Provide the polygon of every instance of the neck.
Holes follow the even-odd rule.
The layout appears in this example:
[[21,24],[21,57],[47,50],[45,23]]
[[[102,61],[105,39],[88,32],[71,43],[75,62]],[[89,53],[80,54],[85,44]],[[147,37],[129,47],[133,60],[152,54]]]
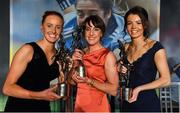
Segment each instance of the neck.
[[131,43],[131,45],[134,49],[139,50],[137,49],[141,49],[141,47],[143,47],[146,43],[145,37],[141,38],[137,39],[139,38],[135,39],[133,39]]
[[38,41],[38,42],[42,47],[45,51],[53,51],[55,48],[55,44],[47,42],[48,41],[41,39],[43,40]]
[[102,48],[103,48],[103,46],[99,44],[99,45],[90,46],[88,47],[89,51],[90,52],[98,50]]

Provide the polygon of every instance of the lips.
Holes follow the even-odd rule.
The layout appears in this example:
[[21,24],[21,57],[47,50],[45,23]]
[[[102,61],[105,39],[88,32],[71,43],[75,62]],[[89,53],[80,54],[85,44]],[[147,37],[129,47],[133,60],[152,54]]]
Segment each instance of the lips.
[[55,38],[56,36],[56,35],[52,33],[48,33],[49,37],[51,38]]
[[94,40],[94,38],[88,38],[88,40]]
[[49,36],[49,37],[54,38],[57,36],[53,34],[52,34],[50,35]]
[[97,38],[93,36],[92,36],[90,36],[86,37],[90,40],[93,40]]
[[131,33],[137,33],[139,31],[135,30],[131,30]]

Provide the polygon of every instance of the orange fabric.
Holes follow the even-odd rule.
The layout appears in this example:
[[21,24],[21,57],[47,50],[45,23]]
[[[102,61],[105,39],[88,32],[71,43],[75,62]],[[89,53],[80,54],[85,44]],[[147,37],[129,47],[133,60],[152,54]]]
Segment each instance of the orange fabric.
[[[75,107],[75,112],[110,112],[110,106],[107,97],[106,93],[103,92],[93,87],[88,85],[85,83],[79,83],[78,86],[77,94],[76,98]],[[86,75],[90,78],[92,78],[100,82],[104,83],[106,80],[105,72],[104,67],[105,60],[107,55],[109,52],[110,51],[106,48],[102,48],[102,49],[95,51],[92,52],[84,55],[83,58],[83,62],[85,66],[86,71]]]

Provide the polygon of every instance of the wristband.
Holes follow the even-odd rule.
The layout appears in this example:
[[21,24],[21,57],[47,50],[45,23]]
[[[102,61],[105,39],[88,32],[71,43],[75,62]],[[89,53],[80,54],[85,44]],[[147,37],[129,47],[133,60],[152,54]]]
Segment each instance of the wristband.
[[94,81],[96,80],[92,79],[91,78],[91,83],[90,81],[89,85],[92,86],[94,85]]

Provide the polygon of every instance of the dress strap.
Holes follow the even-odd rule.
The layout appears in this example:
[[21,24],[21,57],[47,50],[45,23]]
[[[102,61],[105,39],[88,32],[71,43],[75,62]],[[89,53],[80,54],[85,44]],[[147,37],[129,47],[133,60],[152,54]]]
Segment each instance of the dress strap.
[[33,55],[33,59],[37,59],[41,57],[40,56],[41,51],[40,53],[41,50],[39,46],[34,42],[29,42],[31,43],[25,43],[28,44],[32,46],[34,51]]
[[164,49],[163,45],[158,41],[156,41],[156,43],[152,46],[154,46],[152,50],[153,50],[153,53],[155,53],[161,49]]

